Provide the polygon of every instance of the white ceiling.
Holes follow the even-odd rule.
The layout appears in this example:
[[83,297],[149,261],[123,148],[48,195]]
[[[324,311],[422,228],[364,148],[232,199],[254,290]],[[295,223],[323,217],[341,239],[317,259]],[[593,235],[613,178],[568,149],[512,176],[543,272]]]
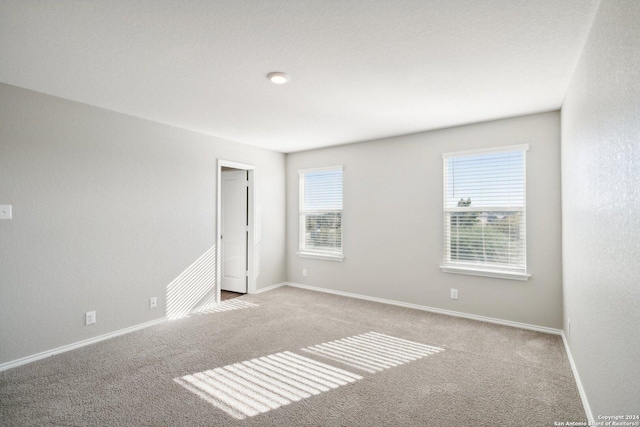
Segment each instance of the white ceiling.
[[[0,3],[0,82],[236,141],[287,152],[372,139],[556,109],[560,107],[600,0],[153,0],[5,0]],[[278,87],[264,77],[270,71],[285,71],[291,75],[291,82]]]

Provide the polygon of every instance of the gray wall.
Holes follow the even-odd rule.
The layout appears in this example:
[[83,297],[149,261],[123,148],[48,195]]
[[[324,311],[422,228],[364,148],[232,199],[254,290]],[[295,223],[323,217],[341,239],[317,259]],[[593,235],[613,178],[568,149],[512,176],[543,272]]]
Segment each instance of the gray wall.
[[[257,165],[257,210],[261,216],[260,265],[256,287],[264,287],[285,281],[284,178],[285,158],[283,154],[220,139],[5,85],[0,84],[0,204],[13,204],[14,220],[0,220],[0,363],[156,319],[165,315],[167,286],[215,243],[216,163],[219,158]],[[97,310],[97,324],[84,327],[84,311]],[[158,296],[159,308],[150,311],[148,298]]]
[[[297,153],[287,155],[287,276],[289,281],[329,289],[388,299],[553,328],[562,327],[560,172],[560,117],[558,112],[539,114],[381,140]],[[532,277],[526,282],[442,273],[439,267],[442,261],[442,152],[530,143],[530,149],[527,155],[527,180],[528,266]],[[344,165],[344,262],[301,258],[296,255],[298,247],[298,169]],[[459,289],[459,300],[450,300],[451,287]],[[308,269],[308,277],[302,277],[302,268]]]
[[594,416],[640,413],[638,386],[640,382],[640,75],[640,2],[633,0],[608,0],[602,2],[562,108],[562,186],[565,332]]

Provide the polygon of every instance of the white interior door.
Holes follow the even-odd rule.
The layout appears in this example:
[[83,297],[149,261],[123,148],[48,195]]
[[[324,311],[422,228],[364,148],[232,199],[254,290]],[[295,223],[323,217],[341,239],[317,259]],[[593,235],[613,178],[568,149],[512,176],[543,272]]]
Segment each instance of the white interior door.
[[248,200],[247,171],[243,170],[222,171],[221,200],[221,245],[222,249],[221,276],[221,289],[241,293],[247,293],[247,234],[248,230],[247,213]]

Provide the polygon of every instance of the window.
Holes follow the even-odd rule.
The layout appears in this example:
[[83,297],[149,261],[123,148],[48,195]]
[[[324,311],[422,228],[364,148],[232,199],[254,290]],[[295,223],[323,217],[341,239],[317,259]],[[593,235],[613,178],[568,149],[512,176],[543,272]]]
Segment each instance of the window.
[[299,256],[339,260],[343,260],[342,239],[342,166],[317,169],[299,170]]
[[444,260],[441,269],[446,272],[525,280],[529,277],[526,271],[526,153],[529,145],[522,145],[493,149],[443,154],[444,180]]

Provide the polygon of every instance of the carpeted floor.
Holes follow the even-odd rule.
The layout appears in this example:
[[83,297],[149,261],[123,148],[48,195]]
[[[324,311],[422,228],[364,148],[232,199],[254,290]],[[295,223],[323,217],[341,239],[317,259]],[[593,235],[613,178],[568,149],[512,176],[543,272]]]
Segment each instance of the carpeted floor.
[[208,312],[169,322],[0,373],[0,425],[7,426],[121,426],[437,426],[553,426],[555,421],[587,421],[561,339],[557,336],[292,288],[283,287],[258,295],[248,295],[235,299],[234,309]]

